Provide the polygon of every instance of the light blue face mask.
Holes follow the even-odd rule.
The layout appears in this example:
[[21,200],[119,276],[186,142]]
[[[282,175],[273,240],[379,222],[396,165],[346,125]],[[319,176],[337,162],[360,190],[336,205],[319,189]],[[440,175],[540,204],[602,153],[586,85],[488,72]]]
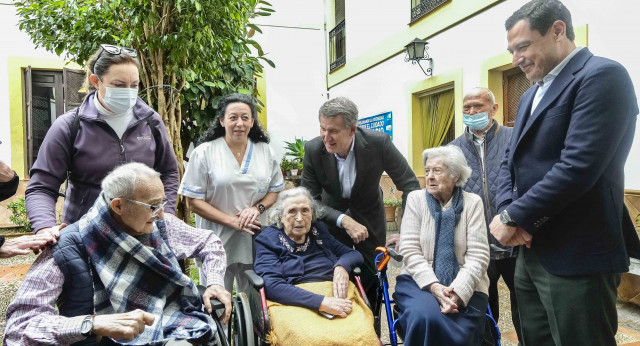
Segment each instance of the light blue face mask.
[[472,130],[481,130],[485,128],[489,123],[490,119],[489,118],[489,112],[487,111],[481,113],[477,113],[473,115],[463,114],[463,123],[468,126]]

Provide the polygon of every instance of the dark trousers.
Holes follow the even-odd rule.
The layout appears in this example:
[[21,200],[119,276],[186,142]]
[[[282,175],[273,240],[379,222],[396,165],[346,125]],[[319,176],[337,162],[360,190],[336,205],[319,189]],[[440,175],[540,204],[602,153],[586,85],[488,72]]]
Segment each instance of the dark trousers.
[[403,338],[405,345],[412,346],[423,345],[427,346],[436,345],[459,346],[464,345],[480,345],[485,331],[485,314],[488,298],[486,294],[475,291],[467,305],[457,313],[449,314],[443,314],[440,310],[439,303],[431,293],[421,290],[410,275],[399,275],[397,278],[396,289],[394,296],[400,310],[398,323],[406,333]]
[[375,248],[378,246],[384,246],[385,239],[379,240],[370,233],[368,238],[365,241],[355,244],[349,235],[342,229],[337,229],[334,227],[330,227],[330,232],[335,238],[347,246],[356,250],[362,254],[365,262],[360,267],[362,273],[360,277],[366,294],[369,301],[372,306],[376,303],[377,295],[376,290],[378,285],[377,270],[374,261],[376,254]]
[[510,298],[512,321],[519,340],[522,340],[521,335],[521,330],[518,307],[514,282],[514,276],[516,264],[516,257],[496,260],[491,260],[487,272],[490,280],[489,293],[489,304],[494,318],[497,322],[499,318],[499,305],[498,282],[501,275],[510,292]]
[[617,290],[622,274],[617,273],[571,276],[557,276],[549,273],[542,266],[536,253],[532,250],[522,247],[517,259],[515,275],[515,286],[519,308],[522,333],[521,341],[526,346],[564,345],[597,346],[616,344],[615,337],[617,329],[617,313],[616,308]]

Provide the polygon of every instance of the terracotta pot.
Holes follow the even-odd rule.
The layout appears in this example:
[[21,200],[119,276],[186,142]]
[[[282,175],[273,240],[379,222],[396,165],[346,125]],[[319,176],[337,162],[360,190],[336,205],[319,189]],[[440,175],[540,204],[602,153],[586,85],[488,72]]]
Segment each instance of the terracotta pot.
[[395,214],[396,208],[395,206],[391,206],[385,205],[385,212],[386,222],[394,222],[395,220]]

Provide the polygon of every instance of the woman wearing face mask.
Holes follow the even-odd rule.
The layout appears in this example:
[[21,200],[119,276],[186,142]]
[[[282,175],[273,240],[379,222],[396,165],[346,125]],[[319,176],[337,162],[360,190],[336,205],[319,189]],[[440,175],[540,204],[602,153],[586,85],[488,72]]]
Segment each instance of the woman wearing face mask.
[[78,108],[69,111],[57,119],[48,131],[38,153],[37,158],[30,172],[30,180],[25,193],[27,212],[34,232],[48,232],[57,237],[59,233],[55,207],[60,186],[69,177],[62,219],[63,223],[70,224],[81,218],[93,204],[100,192],[100,184],[104,177],[117,166],[129,162],[142,162],[160,173],[168,201],[164,212],[174,213],[178,180],[177,163],[162,119],[156,112],[138,97],[139,77],[137,54],[133,49],[103,44],[88,61],[86,67],[87,79],[85,87],[90,91]]

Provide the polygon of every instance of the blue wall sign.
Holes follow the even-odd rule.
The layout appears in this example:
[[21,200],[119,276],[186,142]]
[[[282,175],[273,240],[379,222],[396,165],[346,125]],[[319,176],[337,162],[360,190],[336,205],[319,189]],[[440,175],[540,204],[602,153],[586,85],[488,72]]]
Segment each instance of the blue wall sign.
[[392,112],[388,112],[369,117],[360,119],[357,121],[358,126],[363,128],[373,130],[387,133],[393,141],[392,118]]

